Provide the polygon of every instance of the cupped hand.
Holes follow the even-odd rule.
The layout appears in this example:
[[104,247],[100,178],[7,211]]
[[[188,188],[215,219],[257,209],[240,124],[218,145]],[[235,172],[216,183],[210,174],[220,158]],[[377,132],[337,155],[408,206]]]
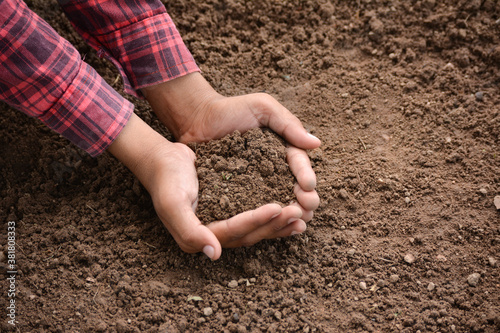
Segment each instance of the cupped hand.
[[195,215],[195,211],[198,200],[198,181],[195,166],[195,153],[185,145],[180,143],[171,143],[152,129],[134,114],[120,134],[108,150],[127,166],[139,179],[151,195],[157,214],[183,251],[193,253],[203,251],[210,259],[215,260],[219,258],[223,247],[230,247],[249,246],[261,240],[288,236],[301,233],[307,228],[302,218],[304,212],[300,207],[290,206],[283,208],[276,204],[268,204],[251,211],[244,212],[226,220],[214,222],[204,226]]

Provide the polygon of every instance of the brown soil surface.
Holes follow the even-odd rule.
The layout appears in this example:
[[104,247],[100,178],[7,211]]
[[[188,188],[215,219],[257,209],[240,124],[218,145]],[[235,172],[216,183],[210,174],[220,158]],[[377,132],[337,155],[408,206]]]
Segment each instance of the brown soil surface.
[[[18,273],[17,280],[17,332],[477,332],[500,331],[500,214],[494,206],[494,197],[500,195],[500,0],[396,1],[384,0],[318,1],[181,1],[169,1],[166,6],[207,78],[220,93],[231,95],[262,91],[272,94],[302,120],[309,131],[323,140],[322,148],[309,153],[317,176],[321,204],[304,235],[263,242],[248,248],[225,250],[219,261],[212,262],[200,254],[183,254],[157,218],[147,193],[127,170],[108,154],[92,159],[36,121],[2,105],[0,123],[0,245],[5,249],[7,221],[16,220]],[[76,36],[54,0],[27,3],[79,49],[86,58],[116,89],[122,89],[115,70]],[[223,217],[239,199],[230,199],[222,210],[219,197],[210,201],[206,218]],[[143,101],[133,100],[140,117],[168,136]],[[0,279],[1,332],[11,329],[6,322],[7,280]],[[237,177],[226,179],[228,192],[244,191],[233,182]],[[280,198],[269,197],[262,200],[286,202],[289,177]],[[212,180],[203,178],[201,192],[210,190]],[[272,167],[276,171],[287,165],[282,159]],[[251,158],[242,163],[257,163]]]
[[198,205],[196,213],[199,219],[205,223],[229,218],[235,215],[261,206],[267,203],[274,202],[284,206],[291,202],[295,198],[293,192],[294,178],[286,162],[286,154],[284,141],[271,130],[251,129],[243,134],[236,132],[221,139],[206,143],[190,145],[197,156],[196,165],[200,184]]

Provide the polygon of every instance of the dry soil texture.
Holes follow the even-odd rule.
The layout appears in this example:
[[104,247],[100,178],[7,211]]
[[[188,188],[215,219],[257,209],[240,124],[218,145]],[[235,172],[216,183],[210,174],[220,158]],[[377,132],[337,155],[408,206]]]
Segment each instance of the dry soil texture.
[[[309,131],[323,140],[321,148],[309,153],[317,176],[321,205],[304,234],[287,239],[262,242],[252,247],[224,251],[221,259],[213,263],[201,254],[192,255],[181,252],[155,215],[147,193],[123,166],[106,154],[94,160],[29,117],[2,105],[0,124],[0,217],[2,228],[0,244],[5,248],[7,221],[16,220],[18,272],[17,281],[17,332],[448,332],[498,332],[500,328],[499,272],[500,216],[494,205],[494,197],[500,194],[500,0],[443,1],[384,1],[380,0],[320,1],[180,1],[169,1],[166,6],[206,77],[221,94],[232,95],[264,91],[273,95],[303,121]],[[113,86],[121,90],[116,70],[78,38],[54,1],[28,1],[29,5],[75,45]],[[200,172],[216,171],[215,178],[223,179],[229,192],[241,190],[235,182],[237,173],[256,161],[242,158],[229,164],[215,159]],[[239,199],[215,198],[208,216],[222,217]],[[143,101],[133,100],[138,114],[158,130],[169,136]],[[6,319],[7,279],[1,275],[1,332],[10,329]],[[283,158],[270,167],[262,166],[261,174],[283,169]]]

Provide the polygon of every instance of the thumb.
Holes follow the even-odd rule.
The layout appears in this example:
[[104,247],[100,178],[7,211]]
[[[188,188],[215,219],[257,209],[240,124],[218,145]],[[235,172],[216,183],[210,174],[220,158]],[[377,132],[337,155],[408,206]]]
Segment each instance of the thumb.
[[[221,244],[213,232],[208,228],[202,224],[191,209],[186,209],[184,215],[177,219],[176,223],[164,223],[167,228],[182,250],[188,253],[193,253],[202,252],[212,260],[216,260],[220,258],[222,251]],[[171,219],[170,222],[174,222]]]
[[308,149],[313,149],[317,148],[321,145],[321,141],[315,136],[307,132],[304,128],[296,116],[291,116],[297,120],[295,122],[293,119],[286,123],[287,119],[277,119],[277,123],[278,122],[282,121],[284,129],[281,135],[286,141],[296,147],[307,150]]
[[198,230],[199,228],[199,242],[202,246],[201,250],[206,256],[212,260],[216,260],[220,258],[222,251],[221,245],[219,241],[212,231],[203,225],[199,225]]
[[321,145],[321,141],[316,137],[306,131],[299,119],[295,116],[286,108],[269,95],[267,111],[267,117],[261,117],[261,123],[262,125],[270,128],[282,137],[289,143],[301,149],[312,149],[317,148]]

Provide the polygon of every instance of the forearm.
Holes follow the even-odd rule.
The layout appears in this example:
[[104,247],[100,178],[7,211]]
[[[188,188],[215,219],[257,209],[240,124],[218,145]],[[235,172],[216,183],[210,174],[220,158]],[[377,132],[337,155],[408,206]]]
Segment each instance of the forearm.
[[23,1],[15,0],[0,1],[0,22],[4,23],[0,32],[0,99],[29,115],[37,118],[49,127],[92,155],[96,156],[105,150],[124,126],[133,110],[133,105],[123,98],[98,75],[94,69],[81,60],[80,54],[70,43],[60,36],[43,20],[28,8]]
[[158,133],[136,115],[132,114],[127,124],[120,133],[113,143],[109,146],[108,151],[124,164],[139,180],[149,192],[153,187],[153,183],[152,179],[156,173],[154,171],[157,166],[156,164],[162,154],[168,154],[168,147],[173,144]]
[[177,78],[190,73],[200,71],[161,1],[156,0],[133,2],[118,0],[75,1],[59,0],[64,11],[76,29],[88,43],[98,51],[99,56],[103,56],[115,64],[123,77],[125,92],[135,96],[141,97],[140,88],[156,84]]

